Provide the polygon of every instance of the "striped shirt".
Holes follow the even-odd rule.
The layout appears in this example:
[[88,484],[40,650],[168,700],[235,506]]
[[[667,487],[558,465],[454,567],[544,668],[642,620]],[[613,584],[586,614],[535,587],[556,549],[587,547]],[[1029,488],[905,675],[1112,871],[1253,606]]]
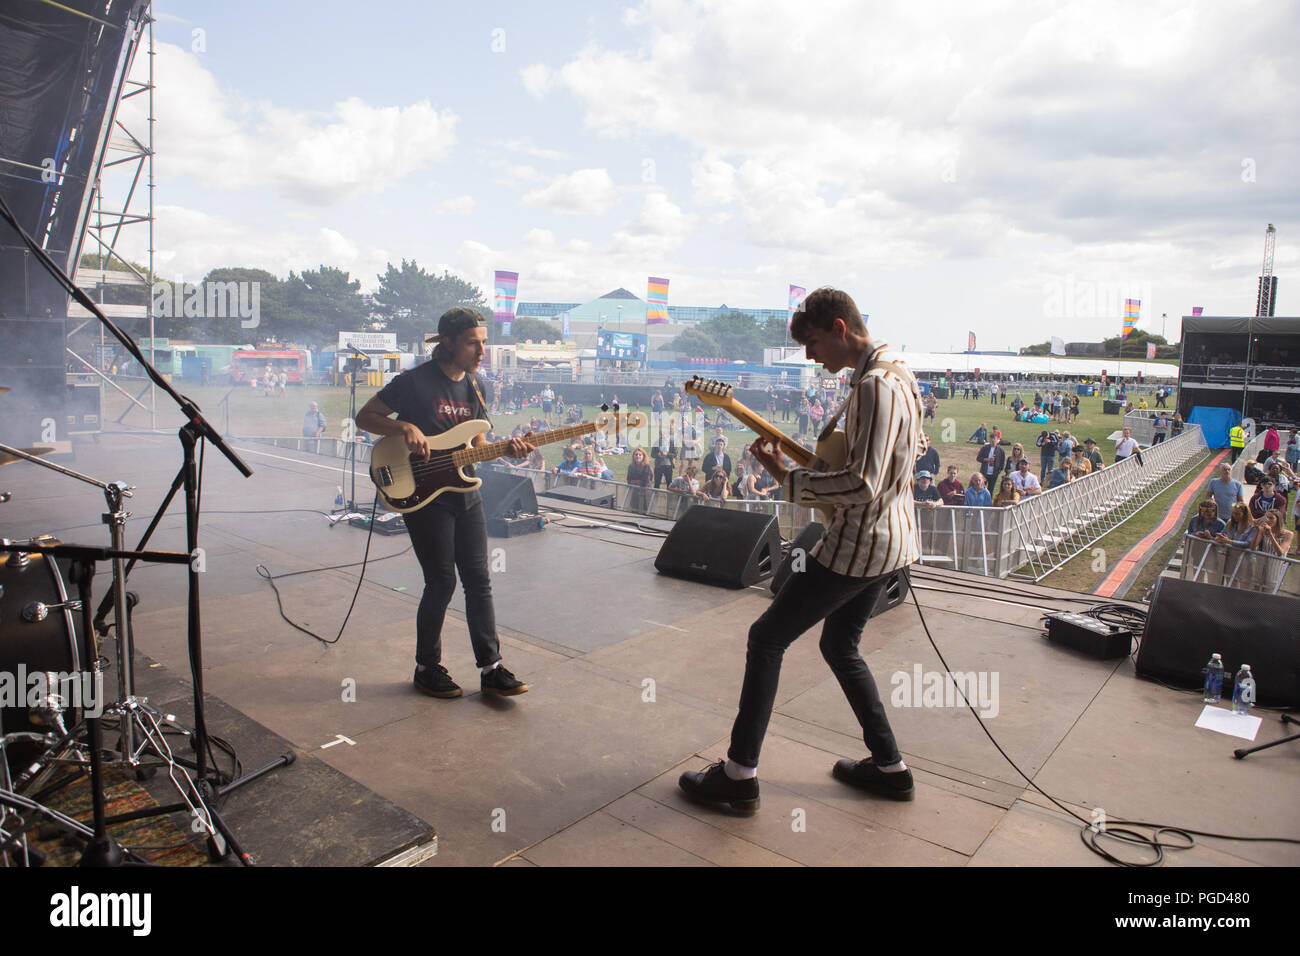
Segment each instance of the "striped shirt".
[[837,506],[829,528],[810,553],[825,567],[843,575],[862,578],[875,577],[912,564],[921,558],[912,497],[912,474],[915,461],[925,449],[919,391],[912,374],[900,365],[902,376],[877,363],[896,361],[895,357],[883,358],[886,346],[881,343],[864,354],[855,368],[845,414],[847,461],[843,469],[829,473],[797,468],[789,472],[783,485],[787,499],[798,504],[829,503]]

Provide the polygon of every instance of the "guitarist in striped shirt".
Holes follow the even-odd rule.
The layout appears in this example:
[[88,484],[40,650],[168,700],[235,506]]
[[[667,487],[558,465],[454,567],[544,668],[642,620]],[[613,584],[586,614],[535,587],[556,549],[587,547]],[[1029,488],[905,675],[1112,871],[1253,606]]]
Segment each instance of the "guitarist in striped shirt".
[[745,674],[727,760],[682,776],[678,784],[693,801],[750,814],[759,808],[757,773],[760,749],[773,708],[784,650],[812,626],[824,620],[820,647],[861,724],[869,755],[862,761],[840,760],[832,773],[847,784],[890,799],[911,800],[914,794],[912,775],[903,762],[874,679],[858,651],[860,636],[879,598],[895,574],[920,559],[912,500],[912,467],[927,443],[921,430],[922,409],[915,379],[905,367],[882,356],[886,347],[871,342],[856,303],[843,291],[823,287],[808,295],[792,319],[791,334],[831,375],[852,367],[849,399],[826,427],[829,431],[843,414],[848,448],[846,466],[836,471],[785,467],[785,460],[761,439],[752,446],[753,454],[780,483],[787,500],[800,504],[834,504],[835,512],[824,535],[810,551],[803,571],[791,574],[771,605],[750,629]]

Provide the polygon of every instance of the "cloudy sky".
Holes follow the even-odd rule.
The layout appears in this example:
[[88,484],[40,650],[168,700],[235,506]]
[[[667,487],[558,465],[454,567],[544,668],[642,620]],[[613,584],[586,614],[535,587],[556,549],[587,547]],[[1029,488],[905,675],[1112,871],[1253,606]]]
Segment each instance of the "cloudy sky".
[[585,301],[621,285],[643,297],[649,274],[670,278],[670,304],[783,308],[789,284],[842,286],[854,296],[878,338],[914,349],[963,349],[970,329],[984,348],[1019,347],[1054,335],[1091,341],[1118,332],[1124,296],[1142,298],[1142,327],[1178,337],[1177,317],[1199,304],[1210,314],[1253,313],[1266,222],[1278,226],[1279,312],[1300,315],[1300,59],[1300,4],[1292,2],[799,2],[483,3],[157,0],[157,270],[193,281],[214,266],[246,265],[284,273],[325,263],[349,269],[369,291],[386,262],[406,258],[463,275],[490,293],[493,269],[518,270],[522,300]]

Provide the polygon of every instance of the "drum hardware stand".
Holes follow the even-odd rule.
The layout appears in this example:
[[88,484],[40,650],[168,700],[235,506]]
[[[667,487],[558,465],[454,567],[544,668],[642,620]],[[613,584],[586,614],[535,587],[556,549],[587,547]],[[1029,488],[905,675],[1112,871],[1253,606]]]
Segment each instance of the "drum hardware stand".
[[[198,498],[198,477],[194,451],[199,441],[205,440],[223,454],[231,465],[245,477],[251,477],[252,471],[208,421],[194,401],[179,394],[148,360],[134,340],[115,325],[86,293],[80,289],[23,227],[7,202],[0,195],[0,217],[10,225],[31,254],[75,301],[94,315],[140,365],[148,377],[175,402],[187,422],[179,431],[183,458],[178,478],[183,480],[186,508],[187,554],[182,557],[190,566],[188,576],[188,644],[194,700],[194,743],[197,759],[196,769],[201,784],[207,784],[209,739],[205,726],[198,571],[190,559],[197,549],[199,513]],[[212,826],[224,836],[231,849],[236,851],[245,865],[251,865],[251,858],[239,848],[227,826],[213,810],[211,814]],[[291,756],[282,756],[271,766],[283,766],[293,761]],[[131,552],[116,552],[121,556],[136,557]],[[194,796],[199,797],[199,786],[194,786]],[[158,523],[160,511],[151,528]]]

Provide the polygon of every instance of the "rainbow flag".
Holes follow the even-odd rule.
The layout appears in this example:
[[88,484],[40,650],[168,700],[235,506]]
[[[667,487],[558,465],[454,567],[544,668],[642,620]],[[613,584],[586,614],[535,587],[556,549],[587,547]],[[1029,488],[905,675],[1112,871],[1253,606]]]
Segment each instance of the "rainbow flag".
[[789,288],[789,309],[790,315],[787,322],[788,329],[792,323],[793,315],[807,294],[805,288],[790,283]]
[[668,324],[670,320],[667,311],[669,280],[666,278],[648,277],[648,284],[646,319],[647,324]]
[[494,312],[495,318],[498,322],[509,323],[513,321],[514,316],[518,282],[518,273],[497,270],[494,276]]
[[1126,299],[1125,308],[1125,314],[1122,332],[1122,339],[1126,339],[1129,334],[1135,329],[1139,320],[1140,308],[1140,300],[1132,299]]

